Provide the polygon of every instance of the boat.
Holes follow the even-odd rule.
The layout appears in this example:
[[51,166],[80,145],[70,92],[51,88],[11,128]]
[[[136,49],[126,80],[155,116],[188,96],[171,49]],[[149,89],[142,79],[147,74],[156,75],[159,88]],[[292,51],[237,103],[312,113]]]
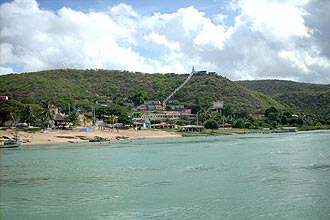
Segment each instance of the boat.
[[273,130],[273,133],[283,133],[292,132],[296,132],[297,130],[297,128],[295,127],[284,127],[277,129]]
[[15,129],[16,133],[15,136],[15,140],[0,140],[0,147],[1,149],[6,148],[4,149],[11,148],[16,148],[20,147],[20,143],[18,142],[17,129],[16,127]]
[[16,142],[18,141],[6,140],[1,140],[0,143],[0,148],[16,148],[20,147],[20,143]]

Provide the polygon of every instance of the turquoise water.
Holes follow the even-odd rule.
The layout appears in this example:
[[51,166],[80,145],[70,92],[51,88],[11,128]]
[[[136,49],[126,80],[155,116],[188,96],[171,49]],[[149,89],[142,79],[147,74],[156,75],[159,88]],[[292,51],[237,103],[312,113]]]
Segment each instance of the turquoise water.
[[283,134],[266,134],[219,136],[124,141],[108,144],[89,143],[79,144],[32,146],[23,146],[20,150],[1,149],[0,212],[1,219],[34,219],[93,219],[97,220],[110,219],[279,219],[330,219],[330,131],[314,131]]

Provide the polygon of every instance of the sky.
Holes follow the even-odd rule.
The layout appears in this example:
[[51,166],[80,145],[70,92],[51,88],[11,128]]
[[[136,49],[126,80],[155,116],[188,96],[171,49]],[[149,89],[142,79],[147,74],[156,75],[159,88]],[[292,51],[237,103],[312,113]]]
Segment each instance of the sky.
[[189,73],[194,65],[196,70],[205,70],[217,73],[232,80],[281,79],[312,83],[330,84],[330,0],[83,0],[0,0],[0,74],[19,73],[62,68],[123,70],[152,73]]

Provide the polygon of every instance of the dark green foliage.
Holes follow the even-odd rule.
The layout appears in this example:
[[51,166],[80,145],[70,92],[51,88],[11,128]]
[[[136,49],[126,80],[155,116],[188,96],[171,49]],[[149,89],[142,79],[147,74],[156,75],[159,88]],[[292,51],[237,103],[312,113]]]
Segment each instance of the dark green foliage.
[[0,101],[0,126],[3,126],[3,123],[10,120],[14,120],[15,115],[17,115],[21,114],[23,108],[23,104],[15,100],[9,100],[7,101]]
[[270,96],[276,96],[280,94],[287,94],[293,92],[321,92],[330,90],[330,85],[304,83],[291,81],[281,80],[252,80],[250,81],[238,81],[237,83],[243,86],[256,91],[266,94]]
[[238,118],[238,119],[234,121],[233,126],[233,128],[245,128],[245,123],[244,119],[240,118]]
[[248,88],[265,94],[270,96],[279,102],[287,106],[287,109],[294,112],[295,114],[306,115],[312,115],[317,118],[327,117],[327,115],[330,115],[330,85],[314,84],[294,82],[290,81],[278,80],[257,80],[253,81],[238,81],[239,84]]
[[266,109],[265,114],[264,114],[266,118],[266,123],[270,124],[272,127],[276,128],[277,126],[280,122],[280,114],[278,110],[274,107],[273,107]]
[[186,120],[176,120],[175,123],[177,125],[182,126],[191,124],[190,121]]
[[212,130],[220,128],[219,127],[219,126],[216,120],[212,119],[209,119],[204,122],[204,127],[208,129],[212,129]]
[[[133,100],[135,104],[139,104],[146,100],[157,100],[162,101],[187,78],[188,74],[150,74],[111,70],[85,70],[59,69],[32,73],[12,74],[0,76],[0,94],[9,96],[12,99],[20,100],[25,103],[39,103],[46,98],[52,103],[68,112],[68,105],[84,111],[90,109],[94,101],[103,99],[106,100],[113,99],[116,104],[123,104],[125,100]],[[259,111],[274,105],[279,108],[283,107],[280,103],[260,93],[255,92],[245,88],[234,82],[215,74],[206,74],[202,75],[194,75],[188,83],[171,98],[174,100],[193,109],[193,114],[201,110],[210,108],[213,101],[224,101],[225,105],[231,105],[233,110],[239,108],[251,112]]]
[[79,122],[78,118],[78,114],[75,112],[71,112],[71,113],[65,116],[65,121],[68,123],[72,124],[72,126],[76,126],[78,123]]
[[150,120],[150,123],[153,124],[158,124],[162,123],[162,120],[158,119],[154,119]]
[[137,106],[143,104],[143,103],[147,96],[144,91],[141,91],[133,95],[133,97],[131,99],[133,103]]

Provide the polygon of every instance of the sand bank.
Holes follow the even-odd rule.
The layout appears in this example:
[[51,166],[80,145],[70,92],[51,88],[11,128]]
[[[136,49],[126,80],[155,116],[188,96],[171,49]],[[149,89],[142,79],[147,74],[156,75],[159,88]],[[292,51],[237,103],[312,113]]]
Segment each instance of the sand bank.
[[[83,142],[87,142],[91,139],[117,140],[120,139],[132,139],[155,138],[179,137],[181,136],[177,134],[159,130],[141,130],[137,131],[131,128],[123,130],[113,130],[107,129],[103,130],[96,128],[92,128],[95,132],[80,132],[81,127],[78,127],[71,130],[51,130],[31,132],[25,131],[18,131],[18,135],[19,141],[22,145],[50,144],[73,143]],[[15,139],[15,132],[11,129],[0,129],[0,139]]]

